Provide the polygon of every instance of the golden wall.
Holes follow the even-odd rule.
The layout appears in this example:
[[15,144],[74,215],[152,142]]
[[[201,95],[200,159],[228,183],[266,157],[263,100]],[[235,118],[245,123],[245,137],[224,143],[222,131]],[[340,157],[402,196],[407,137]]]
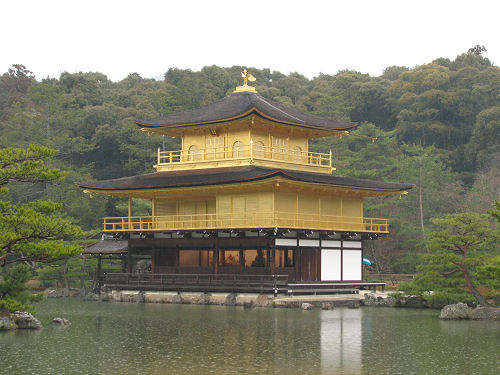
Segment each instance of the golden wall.
[[277,191],[275,194],[275,203],[276,211],[281,212],[294,213],[306,215],[325,215],[338,216],[363,217],[363,202],[362,198],[351,198],[340,196],[321,194],[314,192],[295,192]]
[[189,198],[176,200],[160,199],[155,200],[155,216],[184,215],[221,214],[232,214],[269,212],[273,211],[304,214],[315,214],[354,217],[363,217],[363,202],[361,198],[352,198],[303,192],[280,192],[264,191],[262,192],[248,192],[244,194],[229,193],[216,195],[216,197],[199,199],[194,200]]
[[[249,121],[244,123],[232,124],[228,126],[215,129],[217,136],[211,135],[209,129],[195,129],[183,132],[182,141],[182,149],[186,154],[192,146],[196,146],[197,150],[202,150],[213,147],[214,143],[219,147],[232,151],[235,142],[241,142],[243,146],[248,149],[251,139],[254,143],[261,142],[267,148],[272,147],[281,149],[285,151],[292,151],[298,147],[303,152],[308,152],[308,135],[304,132],[289,128],[277,126],[271,127],[258,122],[252,126]],[[219,138],[217,142],[213,142],[215,138]],[[227,156],[232,157],[231,152]]]

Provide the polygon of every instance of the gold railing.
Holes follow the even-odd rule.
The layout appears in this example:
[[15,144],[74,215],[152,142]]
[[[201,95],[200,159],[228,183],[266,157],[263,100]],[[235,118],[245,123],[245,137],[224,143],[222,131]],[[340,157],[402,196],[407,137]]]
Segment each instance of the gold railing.
[[231,214],[204,214],[182,215],[155,216],[115,217],[105,217],[103,221],[103,231],[108,232],[133,231],[164,231],[187,230],[223,229],[248,229],[271,228],[307,229],[316,230],[345,231],[380,233],[388,233],[388,219],[380,218],[368,218],[310,214],[300,214],[284,212],[255,212],[257,213]]
[[230,161],[240,161],[244,160],[255,161],[275,161],[281,163],[309,166],[322,167],[332,169],[332,153],[324,153],[308,152],[284,148],[263,146],[251,141],[250,145],[242,145],[238,147],[222,147],[191,150],[162,151],[158,148],[157,157],[157,166],[161,167],[164,166],[175,167],[181,164],[202,164],[211,162]]

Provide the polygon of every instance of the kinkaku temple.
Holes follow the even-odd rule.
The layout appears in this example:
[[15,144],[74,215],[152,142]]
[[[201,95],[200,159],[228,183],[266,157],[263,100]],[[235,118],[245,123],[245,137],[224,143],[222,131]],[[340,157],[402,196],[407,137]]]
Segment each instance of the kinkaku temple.
[[[181,150],[169,151],[158,149],[154,173],[101,181],[76,184],[88,192],[128,199],[128,216],[103,218],[103,240],[87,248],[86,253],[99,255],[98,272],[101,285],[118,288],[143,288],[156,290],[243,291],[265,291],[271,288],[276,292],[289,289],[291,285],[361,285],[363,278],[362,248],[363,240],[376,238],[389,233],[388,219],[364,217],[363,198],[406,193],[413,185],[343,177],[336,175],[331,153],[309,152],[309,141],[316,138],[346,134],[356,125],[298,111],[259,95],[254,87],[247,84],[250,74],[243,71],[244,84],[223,99],[207,105],[153,119],[135,121],[142,132],[181,138]],[[105,273],[101,267],[101,258],[122,258],[123,266],[119,273]],[[137,198],[149,200],[151,216],[134,215],[134,202]]]

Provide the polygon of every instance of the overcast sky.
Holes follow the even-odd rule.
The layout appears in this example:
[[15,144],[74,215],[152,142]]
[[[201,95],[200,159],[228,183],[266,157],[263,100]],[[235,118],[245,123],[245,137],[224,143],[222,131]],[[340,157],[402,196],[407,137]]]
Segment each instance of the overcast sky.
[[61,72],[97,71],[105,74],[115,82],[135,72],[144,77],[160,76],[171,67],[198,70],[207,65],[229,66],[238,65],[276,70],[287,73],[296,71],[310,78],[322,73],[333,74],[342,69],[350,69],[379,76],[385,67],[392,65],[414,66],[429,62],[438,57],[453,58],[477,44],[484,45],[488,51],[484,54],[498,66],[500,63],[500,1],[391,0],[301,1],[256,0],[248,1],[203,1],[181,0],[177,1],[123,0],[29,0],[29,1],[0,1],[0,74],[6,72],[12,64],[22,63],[40,79],[48,76],[58,78]]

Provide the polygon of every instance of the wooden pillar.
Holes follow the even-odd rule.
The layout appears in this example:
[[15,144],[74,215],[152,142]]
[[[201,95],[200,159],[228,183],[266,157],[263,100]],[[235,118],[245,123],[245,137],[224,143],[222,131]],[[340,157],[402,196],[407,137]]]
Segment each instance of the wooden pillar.
[[132,273],[132,257],[131,250],[129,247],[127,254],[127,273]]
[[126,273],[127,271],[127,256],[126,254],[122,254],[122,273]]
[[151,203],[152,204],[151,208],[152,216],[151,225],[152,225],[151,229],[155,229],[157,228],[156,223],[156,217],[155,219],[156,214],[156,210],[155,197],[153,197]]
[[240,244],[239,256],[240,258],[240,268],[242,272],[245,266],[244,255],[244,251],[241,247],[242,245]]
[[270,255],[271,271],[272,274],[275,274],[275,246],[273,245],[271,245]]
[[132,207],[132,198],[130,195],[128,198],[128,230],[129,230],[133,229],[131,227]]
[[296,280],[294,281],[302,281],[301,263],[302,253],[302,249],[296,249],[295,265],[296,273]]
[[154,277],[155,271],[155,266],[156,260],[155,262],[156,256],[157,251],[155,247],[152,247],[151,254],[151,272]]
[[100,295],[101,291],[101,286],[102,260],[102,254],[98,254],[97,271],[97,293],[98,294]]
[[214,255],[213,263],[214,265],[214,274],[216,275],[218,274],[219,262],[219,255],[218,240],[217,238],[215,242]]

